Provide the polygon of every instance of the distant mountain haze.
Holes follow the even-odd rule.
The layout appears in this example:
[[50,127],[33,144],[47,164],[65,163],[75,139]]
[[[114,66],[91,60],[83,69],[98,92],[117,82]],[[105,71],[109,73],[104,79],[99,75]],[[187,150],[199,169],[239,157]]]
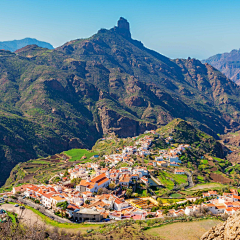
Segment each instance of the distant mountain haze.
[[240,85],[240,49],[238,50],[235,49],[228,53],[219,54],[209,57],[208,59],[202,60],[203,63],[207,63],[211,65],[220,71],[224,74],[230,79],[239,85]]
[[8,50],[12,52],[16,52],[15,51],[24,47],[28,45],[32,45],[34,44],[38,46],[43,48],[54,49],[54,47],[49,43],[32,38],[25,38],[20,40],[4,41],[0,42],[0,49],[4,50]]

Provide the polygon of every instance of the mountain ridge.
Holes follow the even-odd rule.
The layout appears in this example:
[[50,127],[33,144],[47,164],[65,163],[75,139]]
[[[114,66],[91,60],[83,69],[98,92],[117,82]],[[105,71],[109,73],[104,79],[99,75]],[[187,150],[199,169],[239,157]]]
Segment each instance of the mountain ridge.
[[[47,156],[73,148],[90,148],[101,136],[113,132],[122,137],[135,136],[147,130],[154,129],[166,124],[177,117],[192,122],[194,126],[216,138],[226,131],[240,129],[240,116],[240,87],[227,78],[209,64],[203,64],[197,59],[170,59],[152,50],[145,48],[141,42],[131,38],[130,28],[125,19],[121,18],[117,26],[109,30],[102,29],[88,39],[77,39],[51,50],[32,45],[19,49],[16,53],[0,50],[0,125],[2,129],[0,141],[0,174],[2,175],[1,184],[5,181],[11,170],[17,163],[41,156]],[[15,140],[20,143],[14,145]]]
[[240,83],[240,50],[234,49],[230,52],[223,53],[221,54],[217,54],[210,57],[204,60],[202,60],[203,63],[207,63],[211,65],[220,71],[224,74],[230,79],[239,85]]
[[28,45],[32,45],[34,44],[40,47],[50,49],[54,49],[54,47],[49,43],[42,41],[40,41],[34,38],[30,38],[28,37],[23,39],[17,40],[4,41],[0,42],[0,49],[5,50],[7,50],[13,52],[17,51],[17,50],[22,48]]

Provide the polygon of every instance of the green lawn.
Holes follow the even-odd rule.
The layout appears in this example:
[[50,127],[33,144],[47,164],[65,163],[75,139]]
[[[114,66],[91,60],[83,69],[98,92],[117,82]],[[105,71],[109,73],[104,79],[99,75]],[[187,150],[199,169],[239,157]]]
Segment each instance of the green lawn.
[[178,184],[186,183],[187,181],[187,175],[183,175],[173,174],[172,177]]
[[187,182],[187,176],[185,175],[179,175],[171,173],[165,171],[161,171],[159,175],[158,174],[158,178],[163,185],[170,190],[174,187],[174,182],[175,180],[178,185],[179,183],[179,185]]
[[197,176],[198,181],[202,183],[204,183],[204,177],[200,176]]
[[182,197],[182,195],[178,193],[173,193],[175,194],[171,194],[170,197],[173,198],[178,198]]
[[172,178],[172,176],[168,173],[164,171],[161,171],[159,175],[158,176],[158,177],[160,181],[164,186],[170,190],[171,189],[175,186],[174,185],[173,181],[168,178]]
[[201,161],[203,164],[207,165],[208,164],[208,160],[205,159]]
[[[72,149],[68,151],[66,151],[63,153],[67,155],[72,158],[68,161],[76,161],[81,160],[81,159],[84,155],[88,159],[95,155],[98,155],[98,152],[92,152],[85,149]],[[85,158],[84,160],[86,160]]]
[[52,163],[47,161],[41,160],[33,160],[28,162],[31,162],[29,163],[38,164],[50,164]]
[[195,187],[189,189],[183,192],[188,195],[192,195],[195,192],[199,190],[203,191],[214,190],[219,190],[226,186],[227,185],[225,185],[218,183],[207,183],[203,184],[198,184],[194,186]]

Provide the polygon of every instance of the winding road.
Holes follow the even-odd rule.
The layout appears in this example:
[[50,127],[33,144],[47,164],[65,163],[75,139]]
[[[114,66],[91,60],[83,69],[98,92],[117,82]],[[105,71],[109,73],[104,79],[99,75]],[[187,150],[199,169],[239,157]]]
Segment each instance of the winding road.
[[185,172],[188,178],[188,184],[190,184],[186,187],[184,188],[186,189],[194,187],[194,184],[192,178],[192,174],[186,171]]

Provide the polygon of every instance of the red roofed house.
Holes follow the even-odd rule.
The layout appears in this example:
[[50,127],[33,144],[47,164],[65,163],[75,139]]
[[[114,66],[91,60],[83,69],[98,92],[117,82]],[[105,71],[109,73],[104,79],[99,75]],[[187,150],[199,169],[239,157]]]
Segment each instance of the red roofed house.
[[213,197],[217,196],[217,192],[215,191],[208,191],[207,193],[203,193],[203,197]]
[[144,177],[141,177],[140,180],[147,185],[148,183],[148,178]]
[[130,182],[131,182],[131,179],[130,175],[126,174],[124,174],[120,177],[119,182],[119,184],[122,186],[128,187]]
[[79,183],[76,187],[76,190],[80,192],[84,192],[88,191],[94,193],[92,192],[97,192],[99,188],[104,188],[108,187],[109,183],[110,183],[110,179],[106,177],[106,175],[107,174],[103,173],[98,176],[90,180],[81,180],[80,185]]
[[230,192],[235,195],[238,195],[238,191],[235,189],[230,189]]
[[240,196],[234,195],[233,196],[233,200],[234,202],[239,201],[240,201]]
[[179,170],[175,169],[174,173],[177,174],[185,174],[185,171],[183,170]]
[[126,201],[123,201],[118,198],[117,197],[114,201],[114,210],[115,208],[118,212],[119,211],[130,206],[129,205]]
[[27,185],[23,185],[18,187],[13,187],[12,193],[15,194],[18,192],[22,192],[20,193],[24,192],[27,188],[34,186],[31,184],[25,184]]

